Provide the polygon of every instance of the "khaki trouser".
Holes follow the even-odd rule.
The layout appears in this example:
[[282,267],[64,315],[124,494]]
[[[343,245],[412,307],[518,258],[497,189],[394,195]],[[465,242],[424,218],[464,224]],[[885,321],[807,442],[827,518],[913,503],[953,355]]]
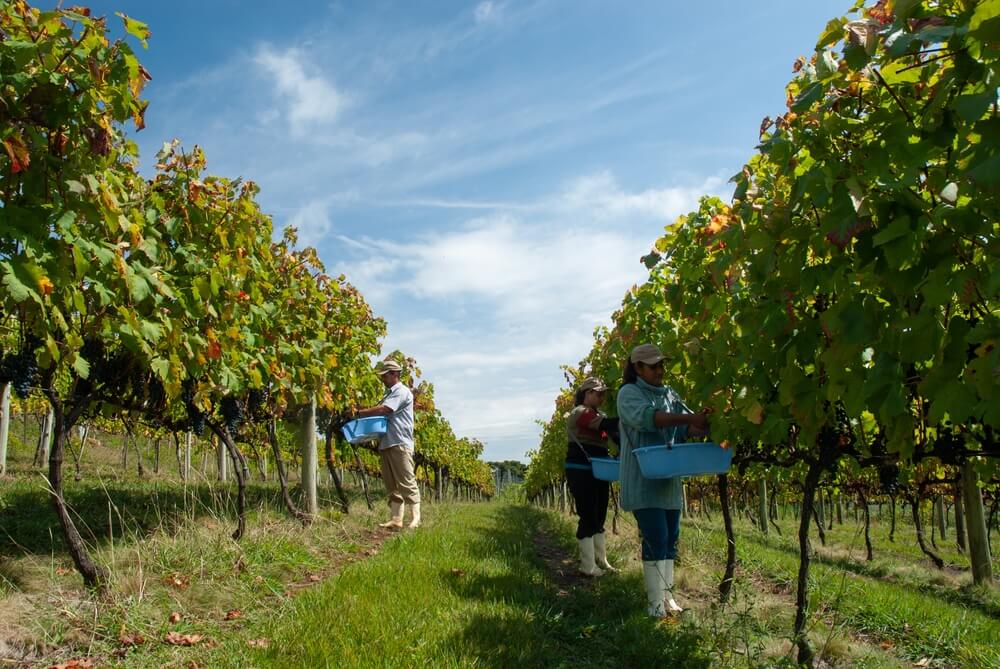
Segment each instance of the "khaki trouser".
[[419,488],[417,484],[414,472],[414,460],[411,452],[401,445],[397,445],[380,450],[381,464],[381,472],[390,502],[404,502],[408,504],[419,504],[421,500]]

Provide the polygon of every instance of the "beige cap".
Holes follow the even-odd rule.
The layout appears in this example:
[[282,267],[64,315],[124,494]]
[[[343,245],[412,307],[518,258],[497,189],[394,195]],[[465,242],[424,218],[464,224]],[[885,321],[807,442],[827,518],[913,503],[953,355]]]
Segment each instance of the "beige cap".
[[652,344],[644,344],[634,348],[630,355],[630,361],[634,363],[639,362],[650,365],[655,365],[665,358],[658,347]]
[[581,391],[593,390],[597,392],[603,392],[608,389],[602,380],[595,377],[589,377],[584,380],[579,389]]
[[377,371],[380,376],[389,372],[401,372],[401,366],[393,360],[385,360],[380,363]]

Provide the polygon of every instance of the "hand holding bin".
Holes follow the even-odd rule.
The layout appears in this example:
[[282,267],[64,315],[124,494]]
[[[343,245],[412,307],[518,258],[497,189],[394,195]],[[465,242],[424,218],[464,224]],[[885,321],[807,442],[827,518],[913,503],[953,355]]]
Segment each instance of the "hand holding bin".
[[344,436],[349,443],[355,444],[372,440],[376,440],[387,431],[387,419],[383,416],[374,416],[376,417],[361,418],[350,421],[345,424],[342,429]]
[[713,442],[698,442],[642,447],[633,450],[644,478],[659,479],[696,476],[727,473],[731,464],[733,451]]

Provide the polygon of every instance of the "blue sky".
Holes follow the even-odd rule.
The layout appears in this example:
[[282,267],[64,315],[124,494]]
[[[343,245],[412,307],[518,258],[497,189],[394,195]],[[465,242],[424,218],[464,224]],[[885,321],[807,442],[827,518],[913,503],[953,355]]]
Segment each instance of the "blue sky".
[[559,365],[578,361],[590,348],[594,326],[606,323],[627,289],[646,275],[638,260],[669,221],[692,208],[701,193],[731,194],[726,181],[752,153],[762,117],[782,113],[794,58],[810,54],[825,22],[849,10],[850,0],[783,0],[683,3],[667,0],[621,3],[561,0],[438,2],[254,2],[120,0],[88,3],[97,15],[122,11],[149,24],[153,35],[140,58],[152,75],[146,129],[136,135],[147,167],[162,142],[173,138],[205,148],[211,173],[249,178],[261,185],[260,201],[277,226],[296,225],[303,243],[316,246],[330,271],[346,273],[390,324],[385,349],[401,348],[414,357],[435,386],[439,406],[460,434],[485,440],[487,459],[519,459],[538,442],[535,419],[546,419],[563,380]]

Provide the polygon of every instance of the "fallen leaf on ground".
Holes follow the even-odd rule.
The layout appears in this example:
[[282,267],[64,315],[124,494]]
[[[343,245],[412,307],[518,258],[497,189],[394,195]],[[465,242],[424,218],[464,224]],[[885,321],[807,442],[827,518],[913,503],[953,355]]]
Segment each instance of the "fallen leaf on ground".
[[265,638],[260,638],[258,639],[251,639],[247,641],[247,645],[252,648],[268,648],[270,644],[269,639]]
[[880,647],[884,650],[891,650],[895,645],[893,641],[889,640],[885,640],[880,643]]
[[64,663],[59,663],[51,665],[50,669],[91,669],[94,665],[92,661],[87,659],[72,659]]
[[310,574],[307,579],[311,582],[318,582],[321,580],[321,576],[320,576],[316,574]]
[[224,620],[228,620],[227,621],[236,619],[241,618],[243,614],[242,614],[241,610],[237,609],[232,609],[227,612],[224,617]]
[[190,581],[188,577],[175,572],[165,578],[165,582],[166,584],[183,590],[190,586]]
[[201,642],[204,636],[200,634],[183,634],[176,632],[169,632],[165,637],[164,641],[170,645],[183,646],[192,646]]
[[172,612],[168,618],[168,623],[175,624],[181,621],[182,617],[179,612]]
[[60,576],[69,574],[72,571],[68,568],[63,567],[59,567],[55,569],[55,574]]
[[145,643],[145,637],[138,633],[131,633],[127,634],[123,633],[119,635],[119,642],[125,646],[137,646]]
[[466,571],[462,569],[456,568],[452,568],[451,573],[455,576],[459,577],[463,577],[466,575]]

